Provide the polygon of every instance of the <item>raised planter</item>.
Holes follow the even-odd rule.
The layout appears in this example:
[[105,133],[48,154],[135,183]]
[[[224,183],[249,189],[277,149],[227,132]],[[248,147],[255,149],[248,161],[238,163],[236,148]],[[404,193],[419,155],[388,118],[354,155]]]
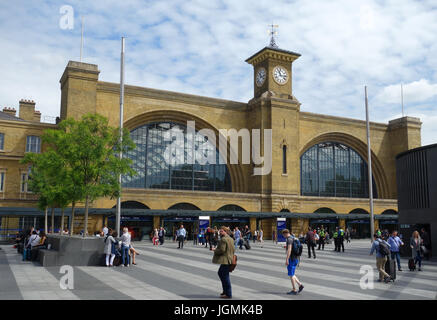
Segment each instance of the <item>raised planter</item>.
[[76,266],[96,266],[101,264],[101,258],[103,254],[104,246],[104,239],[97,237],[88,237],[84,238],[79,236],[48,235],[47,243],[51,245],[51,250],[41,249],[39,250],[38,259],[42,266],[46,267],[67,265]]

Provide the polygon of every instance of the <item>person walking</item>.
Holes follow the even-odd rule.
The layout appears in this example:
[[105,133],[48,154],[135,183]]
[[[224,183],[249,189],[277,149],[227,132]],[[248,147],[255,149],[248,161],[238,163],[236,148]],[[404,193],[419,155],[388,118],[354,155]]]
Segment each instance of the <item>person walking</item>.
[[390,244],[391,258],[393,260],[396,258],[397,263],[398,271],[402,272],[400,261],[400,246],[403,246],[404,244],[400,238],[398,237],[398,233],[395,229],[395,231],[393,231],[391,236],[389,237],[388,242]]
[[213,230],[213,232],[212,243],[214,248],[217,247],[219,239],[220,236],[219,231],[216,226],[215,226]]
[[159,245],[159,234],[158,229],[155,228],[153,232],[153,235],[152,242],[154,246],[157,245]]
[[412,258],[414,259],[414,263],[415,265],[419,262],[419,266],[418,271],[422,271],[421,267],[422,265],[422,261],[421,252],[420,248],[423,243],[423,241],[420,237],[418,230],[414,231],[410,240],[410,247],[412,250]]
[[240,248],[241,249],[242,249],[241,245],[240,245],[241,237],[241,231],[237,228],[239,227],[235,227],[234,236],[235,239],[234,244],[236,250],[237,246],[240,246]]
[[233,239],[229,235],[230,229],[224,226],[223,226],[219,228],[220,240],[216,248],[212,249],[214,253],[212,261],[215,264],[220,264],[220,267],[218,271],[218,275],[221,281],[223,290],[224,291],[220,294],[220,298],[228,299],[232,298],[232,291],[230,278],[229,273],[229,268],[232,263],[234,255],[235,249]]
[[160,245],[163,245],[165,240],[165,229],[162,227],[160,227],[158,234],[159,241]]
[[345,238],[347,243],[348,243],[352,242],[350,241],[351,235],[349,228],[346,228],[345,234]]
[[121,241],[122,265],[125,265],[123,266],[128,267],[130,263],[130,259],[129,250],[131,243],[131,236],[129,232],[127,227],[124,227],[123,229],[123,233],[121,237]]
[[339,253],[341,248],[343,253],[344,251],[344,231],[340,226],[338,233],[338,251]]
[[[379,233],[375,233],[374,236],[374,241],[371,248],[370,255],[372,255],[376,250],[376,265],[379,272],[379,277],[378,282],[383,282],[388,283],[391,279],[390,275],[385,272],[385,265],[387,261],[387,258],[390,253],[390,245],[377,234]],[[387,253],[386,250],[382,250],[381,247],[381,243],[388,249]]]
[[324,228],[322,224],[320,231],[319,232],[319,243],[317,251],[318,249],[319,251],[321,247],[323,251],[324,249],[326,233]]
[[311,251],[312,249],[314,259],[316,259],[315,248],[315,239],[313,230],[311,230],[311,227],[308,227],[308,231],[305,237],[305,241],[307,245],[308,251],[308,258],[311,258]]
[[254,230],[253,236],[253,240],[252,238],[253,241],[253,244],[255,244],[258,236],[258,230]]
[[198,231],[196,228],[193,233],[193,245],[197,246],[198,244]]
[[106,256],[106,266],[108,267],[112,267],[116,252],[116,247],[115,245],[117,241],[114,239],[113,234],[113,230],[108,228],[108,232],[104,240],[105,245],[104,246],[104,253]]
[[210,242],[211,242],[210,238],[211,232],[210,234],[210,229],[209,225],[205,231],[205,248],[208,248],[208,244],[210,244],[210,248],[211,246]]
[[[298,247],[299,244],[297,239],[294,238],[290,233],[288,229],[283,229],[282,232],[283,235],[286,240],[286,259],[285,264],[287,267],[288,275],[290,278],[293,289],[286,294],[295,295],[301,292],[304,288],[304,287],[295,274],[296,272],[296,268],[299,263],[299,259],[298,252],[294,248]],[[298,292],[296,288],[298,284]]]
[[183,249],[184,242],[186,234],[186,231],[182,224],[178,230],[177,229],[176,235],[178,242],[178,249]]
[[262,228],[260,228],[259,233],[259,241],[261,245],[261,248],[263,248],[264,241],[263,238],[263,232]]

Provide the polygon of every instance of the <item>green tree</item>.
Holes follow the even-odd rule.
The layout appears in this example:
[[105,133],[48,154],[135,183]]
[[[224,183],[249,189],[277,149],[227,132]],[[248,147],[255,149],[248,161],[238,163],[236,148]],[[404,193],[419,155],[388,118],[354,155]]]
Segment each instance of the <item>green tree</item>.
[[54,208],[60,205],[65,205],[66,199],[65,201],[62,188],[64,181],[62,180],[64,168],[63,168],[61,159],[57,153],[52,150],[42,153],[27,153],[22,160],[21,163],[30,165],[28,180],[28,187],[33,193],[38,195],[38,207],[45,212],[45,231],[48,232],[47,213],[48,207],[52,208],[52,217],[51,222],[52,234],[54,231]]
[[[61,122],[57,129],[49,129],[44,132],[42,140],[47,150],[42,154],[30,153],[26,154],[22,162],[32,165],[29,184],[33,192],[39,195],[38,206],[46,211],[46,230],[47,228],[47,208],[61,207],[61,211],[71,203],[72,207],[72,214],[70,230],[70,234],[73,235],[74,217],[74,209],[78,202],[85,201],[85,216],[84,237],[88,232],[88,211],[90,203],[100,197],[118,197],[121,192],[121,186],[118,180],[118,175],[134,175],[135,171],[130,168],[131,160],[127,158],[119,159],[118,155],[121,150],[124,154],[136,148],[127,130],[123,130],[121,140],[119,128],[110,127],[106,118],[96,114],[87,114],[81,120],[67,119]],[[54,229],[54,214],[52,209],[52,229]]]
[[118,180],[118,175],[134,175],[135,171],[130,168],[131,160],[127,158],[119,159],[118,155],[121,150],[124,154],[136,148],[127,130],[123,130],[120,140],[120,129],[109,126],[108,121],[105,117],[95,114],[87,114],[80,120],[68,119],[61,122],[56,133],[51,135],[56,138],[45,140],[51,145],[55,146],[58,153],[65,162],[66,167],[68,167],[67,174],[69,186],[66,188],[72,202],[80,200],[85,202],[84,237],[88,232],[88,214],[90,202],[100,197],[118,197],[121,192],[121,186]]

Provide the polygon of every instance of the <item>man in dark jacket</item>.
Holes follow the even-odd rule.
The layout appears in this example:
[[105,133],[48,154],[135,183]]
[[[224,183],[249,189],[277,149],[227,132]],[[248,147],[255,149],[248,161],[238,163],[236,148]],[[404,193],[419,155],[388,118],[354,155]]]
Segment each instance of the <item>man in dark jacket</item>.
[[158,234],[160,245],[163,245],[165,240],[164,239],[165,235],[165,231],[163,227],[160,227],[160,229],[158,233]]
[[216,248],[213,248],[214,254],[212,261],[215,264],[220,264],[220,267],[218,271],[218,275],[222,283],[223,291],[219,297],[227,299],[232,298],[232,292],[230,279],[229,274],[229,268],[232,263],[235,249],[233,239],[229,235],[230,230],[226,227],[222,226],[219,230],[220,240]]
[[305,241],[307,245],[308,251],[308,258],[311,258],[311,251],[312,249],[314,259],[316,259],[315,248],[315,238],[314,233],[311,229],[311,227],[308,227],[308,231],[305,238]]

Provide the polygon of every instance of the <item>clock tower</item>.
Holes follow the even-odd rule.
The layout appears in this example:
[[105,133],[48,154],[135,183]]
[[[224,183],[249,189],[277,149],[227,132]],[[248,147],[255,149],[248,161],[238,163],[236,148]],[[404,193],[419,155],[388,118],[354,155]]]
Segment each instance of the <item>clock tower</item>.
[[275,43],[273,35],[270,44],[270,45],[262,49],[246,60],[246,62],[254,66],[254,98],[259,98],[264,92],[272,92],[276,97],[287,99],[292,99],[292,62],[301,56],[300,54],[293,52],[279,49]]

